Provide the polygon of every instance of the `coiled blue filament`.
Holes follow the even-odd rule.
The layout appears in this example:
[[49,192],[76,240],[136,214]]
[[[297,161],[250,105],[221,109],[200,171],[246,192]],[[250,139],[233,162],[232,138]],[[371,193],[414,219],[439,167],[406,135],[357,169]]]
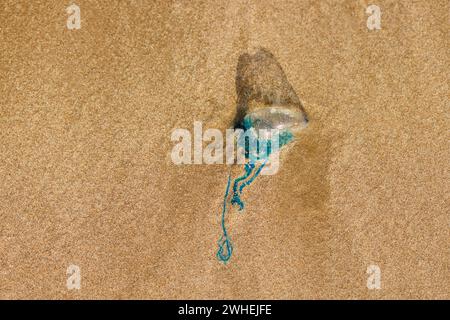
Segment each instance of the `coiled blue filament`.
[[[279,148],[293,140],[293,134],[288,128],[279,133],[278,138],[279,147],[278,148],[271,145],[271,140],[266,140],[253,135],[256,140],[256,150],[252,150],[250,143],[246,143],[247,139],[238,137],[238,146],[244,147],[244,153],[247,160],[244,166],[244,173],[232,181],[231,170],[229,174],[222,208],[221,221],[221,228],[222,234],[218,242],[218,250],[216,255],[219,260],[225,264],[230,260],[233,251],[233,247],[226,225],[226,216],[229,210],[230,206],[237,206],[239,211],[243,211],[245,204],[240,197],[245,187],[249,186],[260,174],[267,162],[269,157],[272,152],[277,152]],[[245,130],[251,130],[253,126],[250,117],[245,117],[243,124]],[[230,191],[232,192],[231,199],[229,199]],[[266,146],[265,150],[258,150],[264,148],[261,146]]]

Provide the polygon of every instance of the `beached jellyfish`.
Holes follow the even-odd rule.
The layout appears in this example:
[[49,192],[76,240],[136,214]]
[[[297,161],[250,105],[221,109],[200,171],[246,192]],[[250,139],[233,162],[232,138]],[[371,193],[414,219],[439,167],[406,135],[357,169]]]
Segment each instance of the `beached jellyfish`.
[[[259,176],[271,157],[279,152],[279,149],[293,141],[298,133],[307,126],[308,120],[306,113],[300,100],[290,84],[283,70],[272,54],[268,50],[261,48],[254,53],[241,55],[238,62],[236,78],[237,104],[237,113],[233,124],[235,128],[243,129],[237,139],[237,145],[244,150],[245,156],[244,170],[243,174],[233,179],[230,172],[228,179],[222,208],[221,223],[222,235],[218,242],[217,258],[225,263],[232,257],[233,247],[226,226],[226,216],[231,206],[237,207],[239,211],[243,210],[245,205],[241,198],[242,191],[248,186]],[[254,143],[249,143],[253,139]]]

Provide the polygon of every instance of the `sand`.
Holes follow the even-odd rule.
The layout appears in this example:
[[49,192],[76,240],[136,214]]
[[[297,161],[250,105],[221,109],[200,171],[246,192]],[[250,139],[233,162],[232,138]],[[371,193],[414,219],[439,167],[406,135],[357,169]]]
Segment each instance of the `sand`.
[[[368,30],[366,25],[368,1],[97,1],[75,0],[81,11],[81,30],[67,30],[66,1],[3,1],[0,5],[0,88],[0,299],[92,299],[96,298],[195,299],[313,299],[324,298],[365,299],[412,298],[449,299],[449,142],[448,37],[449,1],[375,1],[382,11],[382,30]],[[215,258],[220,230],[220,212],[229,168],[225,165],[174,165],[169,154],[174,144],[169,137],[174,128],[193,129],[193,121],[202,121],[205,128],[228,129],[236,113],[235,75],[238,56],[257,46],[266,47],[277,59],[311,119],[308,127],[288,150],[284,150],[278,174],[259,178],[244,193],[246,208],[243,214],[232,212],[228,221],[235,250],[227,266]],[[81,268],[81,289],[68,291],[66,269],[71,263]],[[381,267],[381,290],[368,290],[366,269],[370,264]]]

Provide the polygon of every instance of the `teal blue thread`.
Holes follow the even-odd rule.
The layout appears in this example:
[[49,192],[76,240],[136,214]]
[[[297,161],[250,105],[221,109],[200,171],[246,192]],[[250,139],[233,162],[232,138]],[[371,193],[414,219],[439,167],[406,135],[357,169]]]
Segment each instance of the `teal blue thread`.
[[[222,231],[222,235],[218,242],[219,248],[217,254],[218,259],[225,263],[230,259],[232,254],[233,248],[231,241],[228,235],[225,223],[226,214],[227,210],[227,200],[229,192],[231,181],[231,171],[228,178],[226,190],[223,203],[221,222]],[[224,253],[224,247],[226,247],[226,253]]]
[[264,161],[256,171],[254,175],[248,180],[246,182],[242,183],[239,189],[239,194],[242,193],[244,187],[249,186],[256,178],[260,173],[265,165],[267,161],[268,160],[264,160]]
[[240,211],[244,208],[244,204],[240,197],[240,195],[238,192],[238,188],[239,182],[248,178],[251,174],[255,166],[255,165],[251,163],[246,163],[248,164],[245,164],[245,174],[235,179],[233,185],[233,195],[231,201],[231,205],[233,205],[237,204],[239,207],[239,211]]
[[289,130],[285,130],[281,132],[280,131],[279,140],[279,144],[280,148],[285,145],[292,141],[294,137],[291,131]]
[[243,121],[242,125],[245,131],[246,130],[247,130],[253,127],[251,118],[247,116],[246,116]]
[[[250,185],[260,174],[267,162],[269,157],[272,153],[277,151],[283,146],[292,141],[294,137],[291,131],[288,129],[280,132],[278,137],[279,139],[278,148],[272,148],[272,140],[268,139],[269,140],[258,139],[258,138],[253,131],[251,133],[252,137],[244,138],[242,140],[242,136],[238,137],[238,145],[244,148],[245,154],[244,152],[245,158],[249,161],[244,165],[245,173],[233,180],[232,195],[230,205],[237,205],[240,212],[245,208],[245,204],[240,197],[244,188]],[[225,193],[223,204],[221,222],[222,235],[217,243],[219,247],[216,255],[219,260],[226,264],[231,258],[233,250],[231,239],[228,234],[225,221],[227,212],[228,212],[227,202],[229,195],[231,183],[231,170],[230,170]],[[243,123],[244,130],[249,130],[253,127],[251,119],[249,117],[245,117]],[[246,144],[246,140],[250,140],[252,138],[256,138],[256,150],[250,150],[251,143]],[[262,160],[262,162],[256,170],[255,160]],[[266,146],[265,150],[261,152],[261,145]]]

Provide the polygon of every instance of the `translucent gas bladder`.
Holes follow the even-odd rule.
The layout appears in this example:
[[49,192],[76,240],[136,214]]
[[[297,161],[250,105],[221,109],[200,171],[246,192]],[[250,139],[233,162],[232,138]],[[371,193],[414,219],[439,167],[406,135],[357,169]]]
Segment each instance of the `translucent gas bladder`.
[[[238,211],[243,211],[245,204],[241,197],[245,188],[252,184],[261,173],[271,157],[286,145],[292,142],[300,131],[307,127],[308,118],[300,101],[279,64],[271,53],[265,49],[258,49],[254,55],[244,54],[239,58],[236,79],[236,89],[238,96],[236,117],[233,126],[244,129],[244,133],[238,137],[238,146],[244,148],[247,161],[244,164],[244,172],[239,176],[233,179],[230,171],[222,207],[221,224],[222,234],[218,242],[217,258],[224,263],[228,262],[232,255],[233,247],[230,236],[226,227],[226,216],[232,206],[237,207]],[[256,141],[256,147],[246,143],[246,137],[251,138],[253,134]]]
[[290,131],[294,134],[299,132],[307,126],[307,121],[304,115],[300,110],[293,108],[289,108],[278,106],[272,106],[270,107],[266,107],[260,108],[246,114],[244,118],[243,125],[245,129],[253,128],[257,130],[262,129],[271,130],[276,129],[280,131]]

